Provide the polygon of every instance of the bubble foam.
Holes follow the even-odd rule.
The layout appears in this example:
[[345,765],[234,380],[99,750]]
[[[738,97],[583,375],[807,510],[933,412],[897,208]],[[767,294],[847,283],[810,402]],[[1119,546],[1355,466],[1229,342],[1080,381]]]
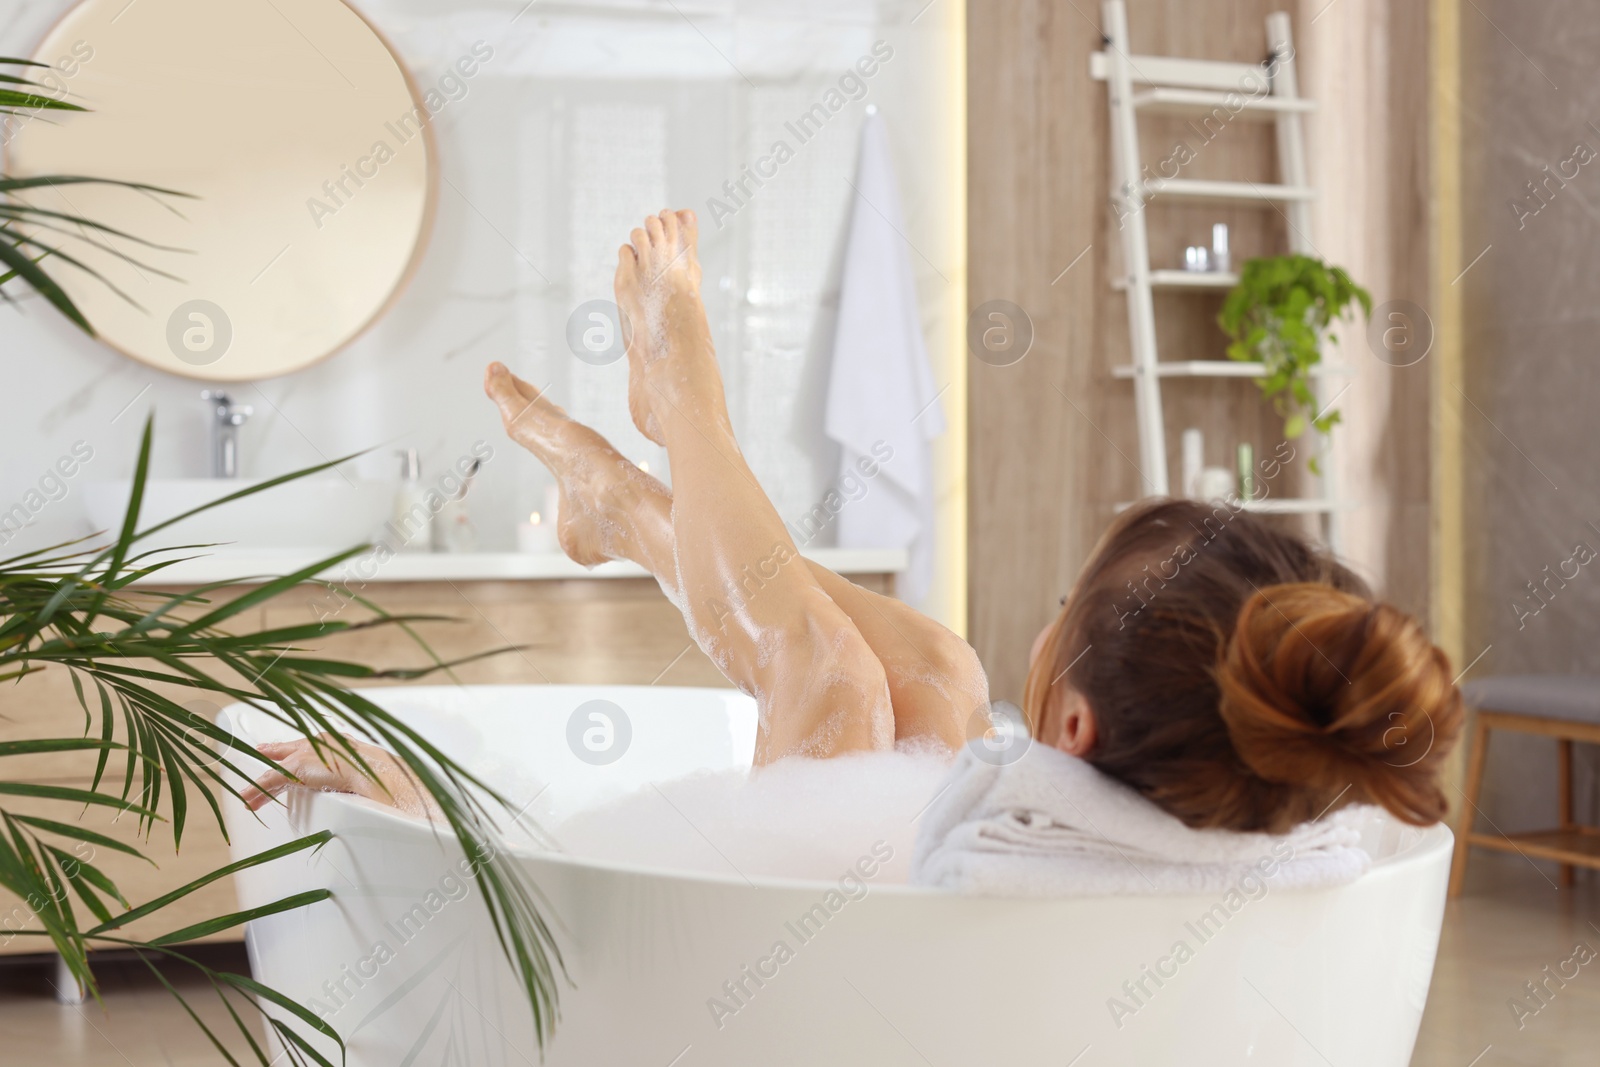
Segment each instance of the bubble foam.
[[895,850],[879,881],[906,882],[919,815],[943,785],[950,766],[947,749],[907,744],[896,750],[854,754],[823,760],[792,756],[751,772],[706,772],[653,784],[617,800],[576,813],[548,829],[564,850],[579,858],[738,877],[833,878],[882,840]]

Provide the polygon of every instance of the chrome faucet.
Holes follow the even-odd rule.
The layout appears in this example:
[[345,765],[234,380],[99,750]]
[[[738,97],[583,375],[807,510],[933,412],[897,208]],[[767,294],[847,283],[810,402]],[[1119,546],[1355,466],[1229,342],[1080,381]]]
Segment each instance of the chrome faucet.
[[200,396],[213,405],[213,416],[211,424],[212,454],[211,477],[230,479],[239,477],[238,444],[238,430],[253,413],[253,408],[234,404],[233,399],[223,390],[204,390]]

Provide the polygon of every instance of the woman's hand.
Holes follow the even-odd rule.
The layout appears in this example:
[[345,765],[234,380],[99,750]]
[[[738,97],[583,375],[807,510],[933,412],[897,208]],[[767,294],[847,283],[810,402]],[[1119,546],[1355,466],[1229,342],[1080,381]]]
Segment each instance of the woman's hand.
[[324,748],[320,754],[307,739],[260,745],[258,751],[287,770],[295,779],[276,769],[269,770],[242,794],[250,810],[258,810],[295,783],[317,791],[349,793],[386,804],[411,815],[430,819],[443,816],[431,797],[423,791],[412,773],[388,751],[345,735],[344,740],[353,746],[377,777],[373,778],[352,763],[331,735],[325,733],[318,739]]

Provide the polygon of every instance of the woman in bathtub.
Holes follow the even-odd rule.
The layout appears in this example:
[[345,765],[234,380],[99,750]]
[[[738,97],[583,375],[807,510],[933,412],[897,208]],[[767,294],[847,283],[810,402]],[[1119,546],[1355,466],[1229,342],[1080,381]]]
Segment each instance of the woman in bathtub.
[[[1431,825],[1447,811],[1437,774],[1461,726],[1462,708],[1446,657],[1409,616],[1373,598],[1354,574],[1305,542],[1243,513],[1184,500],[1156,500],[1124,511],[1107,530],[1056,618],[1034,641],[1023,708],[1033,737],[1089,762],[1190,826],[1280,833],[1333,807],[1361,801],[1379,804],[1409,824]],[[957,750],[970,732],[990,723],[986,677],[972,649],[954,634],[899,601],[872,593],[801,557],[779,515],[758,485],[735,441],[703,305],[693,212],[665,212],[648,220],[620,250],[614,288],[627,333],[631,416],[643,434],[668,449],[674,484],[670,490],[497,362],[488,368],[485,386],[509,434],[549,467],[561,487],[559,542],[572,559],[586,565],[626,558],[647,568],[682,612],[699,647],[760,707],[757,765],[794,755],[819,758],[922,741]],[[427,805],[401,770],[378,749],[364,750],[380,775],[377,784],[342,765],[325,766],[304,741],[263,749],[310,787],[360,793],[420,813]],[[273,771],[248,798],[257,808],[290,783]]]

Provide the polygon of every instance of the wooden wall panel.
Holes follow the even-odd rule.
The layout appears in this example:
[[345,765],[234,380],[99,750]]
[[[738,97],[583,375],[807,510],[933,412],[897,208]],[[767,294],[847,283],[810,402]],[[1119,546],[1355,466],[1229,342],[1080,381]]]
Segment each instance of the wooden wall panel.
[[1020,694],[1021,661],[1036,630],[1069,584],[1099,519],[1091,507],[1100,486],[1124,478],[1122,452],[1132,447],[1133,435],[1125,426],[1094,427],[1106,419],[1092,395],[1103,312],[1107,252],[1104,231],[1106,114],[1103,99],[1086,75],[1087,56],[1099,43],[1099,28],[1070,5],[1042,0],[968,5],[969,161],[969,301],[974,307],[999,298],[1020,305],[1032,319],[1036,339],[1028,356],[1010,367],[969,364],[969,634],[987,669],[997,697]]
[[[1430,63],[1418,61],[1432,54],[1428,4],[1397,2],[1388,4],[1390,46],[1387,50],[1388,102],[1387,203],[1392,239],[1386,251],[1391,266],[1390,297],[1407,299],[1428,308],[1440,320],[1432,326],[1436,337],[1449,325],[1440,312],[1433,261],[1435,228],[1439,225],[1432,161],[1432,125]],[[1394,512],[1386,530],[1389,565],[1385,577],[1385,593],[1401,606],[1425,620],[1432,616],[1433,600],[1431,559],[1433,431],[1438,348],[1425,362],[1395,374],[1384,451]]]
[[[971,634],[998,697],[1020,697],[1030,641],[1052,614],[1118,502],[1134,499],[1140,486],[1131,384],[1111,377],[1112,366],[1130,361],[1126,299],[1110,285],[1121,259],[1115,220],[1108,207],[1110,164],[1105,86],[1088,77],[1089,54],[1101,48],[1098,5],[1021,0],[969,6],[969,302],[1009,299],[1030,313],[1037,337],[1029,356],[1009,368],[972,363],[970,392]],[[1252,61],[1262,58],[1267,1],[1200,4],[1135,0],[1129,6],[1130,32],[1137,51]],[[1208,437],[1208,463],[1221,464],[1240,439],[1267,445],[1274,425],[1249,382],[1168,382],[1163,392],[1170,427],[1200,426]],[[1281,220],[1259,209],[1173,206],[1150,208],[1152,263],[1179,266],[1184,245],[1208,242],[1211,222],[1229,221],[1241,256],[1282,246]],[[1274,147],[1269,128],[1237,122],[1204,146],[1181,121],[1147,123],[1141,152],[1158,162],[1180,138],[1198,149],[1186,177],[1270,176]],[[1220,303],[1217,294],[1163,294],[1157,297],[1159,341],[1170,358],[1221,358],[1223,338],[1213,322]],[[1087,247],[1090,251],[1065,274],[1060,273]],[[1169,461],[1176,470],[1176,433]]]
[[[1049,620],[1118,503],[1136,497],[1139,483],[1131,383],[1112,378],[1112,367],[1130,361],[1126,299],[1110,287],[1121,258],[1115,220],[1108,206],[1110,167],[1106,89],[1087,75],[1088,56],[1101,47],[1099,4],[1009,0],[968,5],[969,303],[1008,299],[1031,316],[1036,340],[1026,359],[1006,368],[972,360],[970,379],[970,634],[999,697],[1019,698],[1033,635]],[[1422,302],[1426,286],[1426,62],[1425,10],[1411,11],[1399,0],[1362,0],[1352,18],[1395,7],[1390,48],[1370,47],[1390,65],[1373,73],[1393,89],[1384,107],[1409,109],[1387,129],[1384,114],[1352,112],[1342,118],[1355,133],[1386,146],[1385,170],[1364,159],[1360,181],[1379,181],[1385,204],[1378,218],[1345,223],[1378,231],[1404,219],[1380,248],[1387,282],[1378,299],[1400,294]],[[1363,488],[1392,505],[1380,515],[1380,535],[1402,575],[1396,598],[1415,611],[1426,605],[1427,483],[1427,370],[1393,386]],[[1134,51],[1253,62],[1265,58],[1264,18],[1284,0],[1128,0]],[[1279,423],[1250,381],[1168,381],[1163,386],[1171,470],[1177,471],[1177,430],[1196,425],[1207,435],[1207,464],[1230,466],[1234,446],[1248,440],[1263,454],[1282,440]],[[1165,158],[1179,140],[1195,151],[1185,177],[1273,179],[1276,175],[1275,139],[1270,124],[1235,122],[1207,142],[1182,120],[1141,121],[1141,152],[1150,163]],[[1237,259],[1285,250],[1285,221],[1273,207],[1158,205],[1148,208],[1153,267],[1180,266],[1183,246],[1208,242],[1211,222],[1229,222]],[[1220,294],[1163,292],[1155,297],[1162,358],[1222,359],[1225,341],[1215,324]],[[1306,26],[1321,4],[1293,10],[1304,64]],[[1358,330],[1348,357],[1369,357]],[[1300,491],[1291,480],[1280,487],[1284,495]]]

